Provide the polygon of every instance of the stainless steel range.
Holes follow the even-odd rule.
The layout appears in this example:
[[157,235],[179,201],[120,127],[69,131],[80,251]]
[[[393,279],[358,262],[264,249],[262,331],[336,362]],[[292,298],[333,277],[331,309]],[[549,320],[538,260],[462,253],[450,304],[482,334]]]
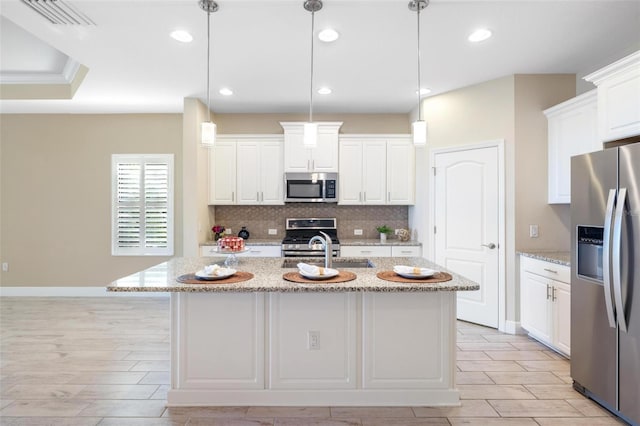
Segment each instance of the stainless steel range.
[[332,243],[332,249],[333,257],[339,257],[340,253],[340,244],[337,235],[337,223],[336,218],[286,218],[286,232],[285,237],[282,242],[282,255],[285,257],[324,257],[324,250],[321,243],[314,242],[310,248],[309,241],[315,236],[320,235],[321,231],[330,236]]

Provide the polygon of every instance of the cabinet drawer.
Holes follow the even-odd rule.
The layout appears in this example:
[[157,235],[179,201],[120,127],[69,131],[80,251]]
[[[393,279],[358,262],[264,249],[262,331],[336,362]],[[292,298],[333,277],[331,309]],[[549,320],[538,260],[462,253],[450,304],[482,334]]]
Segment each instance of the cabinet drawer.
[[417,246],[394,246],[390,249],[392,249],[392,257],[421,257],[421,247]]
[[341,246],[341,257],[391,257],[391,246]]
[[281,245],[273,246],[246,246],[251,250],[241,255],[247,257],[281,257]]
[[[251,250],[244,253],[239,254],[236,256],[249,257],[281,257],[281,245],[273,246],[255,246],[247,245],[247,248]],[[200,255],[203,257],[225,257],[229,255],[225,253],[218,253],[216,250],[218,246],[200,246]]]
[[548,278],[569,284],[570,284],[570,268],[567,266],[541,260],[530,258],[525,256],[521,256],[520,259],[522,269],[529,272]]

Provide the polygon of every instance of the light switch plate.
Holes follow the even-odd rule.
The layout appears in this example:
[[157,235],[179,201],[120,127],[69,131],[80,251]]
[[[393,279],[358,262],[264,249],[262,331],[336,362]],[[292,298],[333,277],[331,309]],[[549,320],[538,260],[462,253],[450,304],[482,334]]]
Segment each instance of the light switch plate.
[[539,232],[538,225],[530,225],[530,238],[538,238],[539,234]]

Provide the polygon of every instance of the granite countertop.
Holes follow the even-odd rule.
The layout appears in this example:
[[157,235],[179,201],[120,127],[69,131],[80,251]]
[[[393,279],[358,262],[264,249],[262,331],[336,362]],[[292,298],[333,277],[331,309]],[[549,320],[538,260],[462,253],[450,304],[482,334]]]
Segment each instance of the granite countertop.
[[417,241],[403,241],[396,239],[388,239],[386,243],[381,243],[379,238],[369,239],[350,239],[340,238],[340,246],[421,246],[422,244]]
[[557,264],[566,266],[570,266],[571,256],[571,252],[553,251],[522,251],[517,254],[528,257]]
[[[199,284],[183,284],[176,281],[179,276],[195,272],[214,262],[209,258],[176,258],[115,281],[107,287],[107,291],[120,292],[348,292],[357,291],[390,292],[460,291],[479,290],[478,284],[422,258],[386,258],[372,258],[375,268],[344,268],[358,275],[355,280],[343,283],[315,283],[303,284],[286,281],[282,277],[284,273],[297,270],[293,268],[281,268],[284,258],[239,258],[239,265],[234,268],[239,271],[251,272],[255,275],[252,280],[231,284],[218,284],[214,282]],[[380,271],[392,270],[394,265],[407,265],[424,267],[448,272],[453,276],[453,280],[437,283],[397,283],[378,279],[376,273]]]
[[[397,239],[390,239],[385,243],[380,243],[380,239],[348,239],[340,238],[340,246],[421,246],[422,244],[417,241],[401,241]],[[246,246],[280,246],[282,243],[282,238],[278,239],[255,239],[251,238],[244,241]],[[207,241],[199,245],[202,246],[217,246],[217,241]]]

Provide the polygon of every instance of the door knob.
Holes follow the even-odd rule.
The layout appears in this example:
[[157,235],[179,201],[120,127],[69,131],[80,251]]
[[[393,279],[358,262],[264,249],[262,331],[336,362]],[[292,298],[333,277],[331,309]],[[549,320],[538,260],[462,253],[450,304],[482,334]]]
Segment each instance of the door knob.
[[488,243],[490,244],[482,244],[480,245],[486,247],[490,249],[495,249],[497,247],[496,244],[492,243]]

